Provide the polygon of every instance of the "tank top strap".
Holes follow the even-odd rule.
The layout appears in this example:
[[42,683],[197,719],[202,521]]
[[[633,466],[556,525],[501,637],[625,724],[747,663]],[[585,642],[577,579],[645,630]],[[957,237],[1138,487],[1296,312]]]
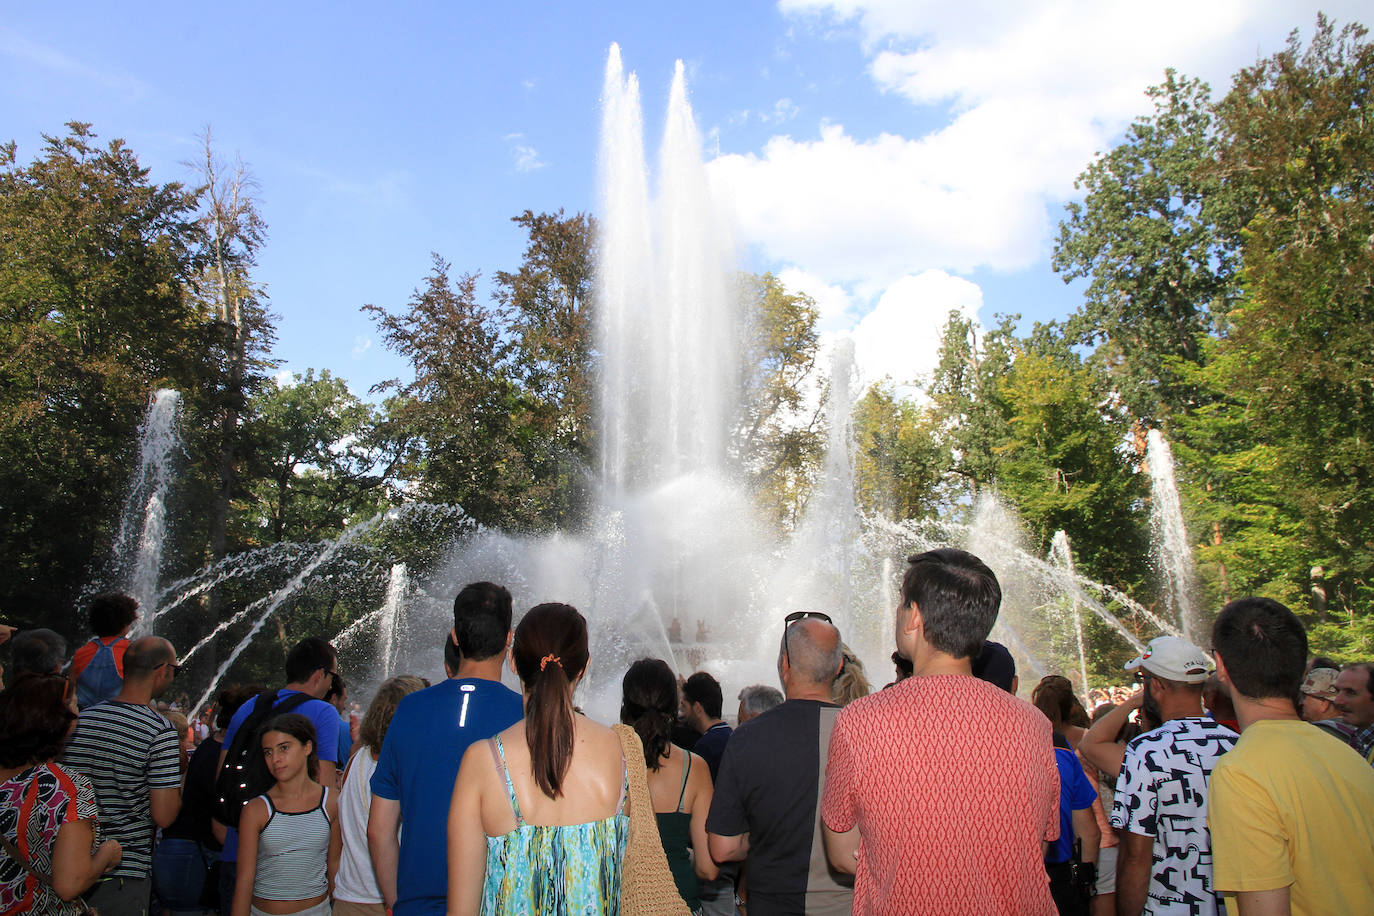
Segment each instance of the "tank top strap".
[[494,761],[503,778],[507,791],[510,804],[518,827],[524,827],[525,823],[522,816],[504,755],[504,748],[498,736],[493,736],[487,742],[493,756]]
[[685,792],[691,767],[691,763],[692,753],[684,748],[684,762],[682,780],[676,813],[682,813],[683,803],[685,796]]
[[264,793],[258,797],[265,802],[269,812],[269,820],[277,812],[268,794]]
[[326,823],[330,823],[327,804],[329,789],[328,785],[321,785],[322,792],[318,808],[322,813],[325,819]]

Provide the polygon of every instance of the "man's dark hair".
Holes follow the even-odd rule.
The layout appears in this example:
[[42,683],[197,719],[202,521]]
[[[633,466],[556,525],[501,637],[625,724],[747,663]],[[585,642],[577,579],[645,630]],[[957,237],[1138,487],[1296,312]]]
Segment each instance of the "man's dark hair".
[[691,675],[685,682],[682,689],[684,697],[691,702],[699,703],[707,716],[713,720],[721,718],[723,699],[721,686],[717,680],[707,672],[700,671]]
[[903,605],[915,604],[921,614],[926,640],[937,650],[956,658],[971,658],[979,653],[996,620],[1001,600],[1001,590],[995,574],[979,558],[968,552],[954,548],[941,548],[908,557],[909,566],[903,580],[901,593]]
[[1335,670],[1339,671],[1341,666],[1335,660],[1323,655],[1319,655],[1314,657],[1307,667],[1309,671],[1323,668]]
[[512,628],[512,599],[508,590],[502,586],[486,581],[467,584],[454,599],[454,630],[457,640],[457,647],[463,658],[481,662],[498,654],[506,647],[506,639]]
[[1365,688],[1367,692],[1374,696],[1374,662],[1352,662],[1342,667],[1340,671],[1356,669],[1362,669],[1367,677]]
[[39,674],[51,674],[60,671],[66,659],[67,643],[64,637],[49,628],[22,630],[11,639],[11,662],[15,679],[24,673]]
[[1231,684],[1243,696],[1254,699],[1273,698],[1293,699],[1297,696],[1305,675],[1308,641],[1303,624],[1285,605],[1268,598],[1248,597],[1231,601],[1223,608],[1213,626],[1212,637],[1214,651],[1221,655]]
[[1009,650],[1000,643],[985,639],[984,645],[972,661],[972,674],[980,679],[991,683],[1007,692],[1011,692],[1017,673],[1014,659]]
[[217,710],[215,723],[217,728],[226,729],[232,721],[233,714],[246,702],[261,693],[264,688],[260,685],[255,684],[249,685],[235,684],[220,691],[216,699]]
[[286,658],[285,670],[287,683],[301,683],[309,679],[316,670],[323,670],[327,672],[333,669],[338,655],[333,647],[326,639],[311,636],[302,640],[293,647]]
[[462,656],[455,643],[451,634],[445,633],[443,647],[443,657],[445,666],[447,672],[457,673],[461,664]]
[[331,685],[323,698],[324,702],[333,702],[335,698],[346,695],[347,686],[345,680],[337,672],[331,673]]
[[116,636],[136,619],[139,606],[139,602],[131,596],[121,593],[112,592],[101,594],[92,599],[89,609],[89,622],[94,635],[101,638]]

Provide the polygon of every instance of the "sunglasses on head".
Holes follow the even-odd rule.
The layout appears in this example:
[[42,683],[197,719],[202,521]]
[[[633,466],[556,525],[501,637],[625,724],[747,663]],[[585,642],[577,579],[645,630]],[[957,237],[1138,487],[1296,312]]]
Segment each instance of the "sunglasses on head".
[[813,618],[821,620],[833,626],[833,622],[830,616],[822,612],[816,611],[795,611],[788,614],[784,619],[783,655],[790,666],[790,655],[788,641],[788,630],[793,623],[804,619]]

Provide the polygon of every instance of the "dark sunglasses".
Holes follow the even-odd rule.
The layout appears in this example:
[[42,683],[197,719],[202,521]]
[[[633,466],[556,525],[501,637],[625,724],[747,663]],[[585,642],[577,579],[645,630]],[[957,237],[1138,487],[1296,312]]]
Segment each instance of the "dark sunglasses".
[[788,630],[793,623],[805,619],[812,618],[819,619],[834,626],[830,616],[822,612],[816,611],[795,611],[786,615],[784,619],[783,654],[790,667],[790,657],[788,635]]
[[833,625],[832,617],[822,612],[816,611],[795,611],[786,615],[784,619],[785,627],[799,620],[810,618],[814,618],[822,620]]

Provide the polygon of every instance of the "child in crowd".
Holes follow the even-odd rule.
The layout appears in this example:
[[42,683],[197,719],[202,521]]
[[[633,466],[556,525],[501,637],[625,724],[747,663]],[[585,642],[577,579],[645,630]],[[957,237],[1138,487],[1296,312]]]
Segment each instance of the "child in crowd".
[[330,895],[342,848],[336,794],[318,782],[319,769],[314,725],[303,715],[292,713],[272,717],[262,729],[261,742],[266,766],[276,782],[268,792],[245,805],[240,818],[237,879],[232,916],[280,916],[287,913],[302,916],[330,916]]

